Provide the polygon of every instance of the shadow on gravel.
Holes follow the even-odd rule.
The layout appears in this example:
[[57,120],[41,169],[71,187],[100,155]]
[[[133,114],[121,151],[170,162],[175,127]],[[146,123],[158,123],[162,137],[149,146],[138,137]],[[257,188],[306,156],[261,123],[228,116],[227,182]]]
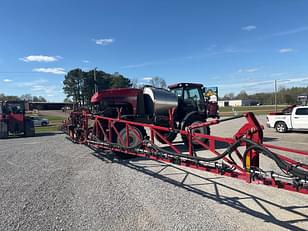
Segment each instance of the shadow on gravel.
[[293,133],[304,134],[308,134],[308,131],[293,131],[288,133]]
[[50,136],[54,136],[59,134],[63,134],[63,132],[39,132],[41,133],[37,133],[36,132],[35,137],[41,137]]
[[[136,157],[134,158],[128,155],[123,155],[119,156],[111,152],[105,153],[100,152],[93,149],[93,155],[105,162],[112,163],[116,163],[143,173],[181,188],[188,190],[188,191],[202,196],[205,198],[233,208],[242,213],[244,213],[256,218],[261,219],[265,222],[269,222],[283,228],[290,230],[304,231],[305,229],[293,225],[298,222],[304,222],[308,221],[308,215],[296,210],[301,209],[307,209],[308,205],[298,206],[285,206],[273,202],[268,199],[260,197],[254,195],[222,183],[217,182],[221,177],[217,176],[210,178],[204,177],[190,172],[172,165],[167,164],[163,162],[157,161],[154,163],[140,163],[140,160],[145,160],[145,158]],[[298,219],[281,220],[272,213],[273,208],[281,213],[286,213],[290,215],[289,217],[295,217]],[[185,183],[189,175],[200,179],[203,183],[199,184],[193,184]],[[197,188],[202,185],[213,185],[213,193]],[[181,172],[179,173],[163,174],[162,172],[168,168],[173,168]],[[174,175],[178,175],[183,173],[183,177],[181,181],[170,178]],[[222,195],[225,190],[232,192],[237,196],[228,196]],[[150,169],[151,167],[162,167],[158,172]],[[248,199],[255,204],[255,208],[246,204],[253,204],[251,203],[247,203]],[[285,216],[279,216],[283,219],[285,219]],[[220,192],[219,188],[224,189]],[[271,209],[267,209],[270,205]]]
[[271,137],[264,137],[263,140],[264,142],[268,142],[277,140],[279,138]]
[[61,131],[57,132],[44,132],[36,133],[34,137],[26,137],[22,135],[11,135],[6,139],[14,139],[23,138],[25,139],[30,138],[41,137],[50,136],[54,136],[59,134],[63,134],[63,132],[59,132]]

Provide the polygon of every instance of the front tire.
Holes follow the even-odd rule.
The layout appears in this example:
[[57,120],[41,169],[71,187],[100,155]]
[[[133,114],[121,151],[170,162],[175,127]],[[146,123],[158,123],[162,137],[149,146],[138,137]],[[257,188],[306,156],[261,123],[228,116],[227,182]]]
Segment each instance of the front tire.
[[0,139],[7,139],[9,135],[8,128],[8,126],[6,122],[0,122]]
[[[164,144],[168,143],[164,140],[165,138],[167,141],[171,143],[172,142],[176,139],[178,133],[170,131],[165,131],[157,130],[157,131],[164,139],[162,139],[161,137],[156,134],[155,133],[155,137],[160,143]],[[170,127],[169,125],[169,121],[160,121],[157,123],[156,121],[155,125],[168,128]],[[174,123],[174,128],[176,128],[176,123]]]
[[[188,126],[205,122],[202,118],[201,116],[196,115],[192,115],[185,121],[183,125],[182,130],[185,130]],[[201,134],[210,135],[210,128],[208,127],[203,126],[203,127],[192,129],[192,133],[199,133]],[[188,137],[184,135],[182,135],[182,139],[185,144],[188,145]],[[207,143],[209,139],[205,138],[196,138],[203,143]],[[198,142],[194,141],[192,142],[194,146],[195,147],[199,147],[201,146]]]
[[281,122],[277,122],[275,126],[276,131],[280,133],[286,133],[288,129],[286,124],[285,123],[280,121]]
[[25,119],[24,135],[26,137],[34,137],[35,135],[35,130],[33,121],[29,119],[27,119],[26,121]]

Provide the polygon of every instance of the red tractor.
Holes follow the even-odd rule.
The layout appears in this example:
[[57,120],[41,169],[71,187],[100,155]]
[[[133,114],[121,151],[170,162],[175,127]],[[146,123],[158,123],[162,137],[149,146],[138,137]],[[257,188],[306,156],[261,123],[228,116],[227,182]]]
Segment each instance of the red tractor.
[[10,134],[14,135],[18,135],[22,134],[26,137],[27,137],[35,136],[35,131],[33,121],[25,116],[25,101],[3,101],[5,102],[0,102],[0,139],[4,139],[9,137]]
[[[170,131],[163,132],[159,133],[167,140],[171,142],[177,137],[177,130],[183,130],[192,124],[206,121],[207,117],[207,111],[206,102],[203,95],[204,89],[203,84],[191,83],[178,83],[169,86],[169,90],[159,88],[155,88],[151,86],[146,86],[141,89],[132,88],[112,89],[105,90],[97,93],[92,97],[91,102],[94,106],[95,110],[95,114],[107,117],[115,118],[120,115],[122,119],[170,128]],[[197,128],[195,132],[206,134],[210,134],[210,131],[208,127]],[[145,136],[146,134],[144,127],[139,127],[137,132]],[[156,137],[160,142],[164,143],[164,140],[157,136]],[[187,137],[181,137],[186,144],[187,142]],[[123,135],[125,132],[125,127],[116,129],[123,130]],[[117,143],[116,136],[113,141]],[[203,142],[207,142],[204,138]]]

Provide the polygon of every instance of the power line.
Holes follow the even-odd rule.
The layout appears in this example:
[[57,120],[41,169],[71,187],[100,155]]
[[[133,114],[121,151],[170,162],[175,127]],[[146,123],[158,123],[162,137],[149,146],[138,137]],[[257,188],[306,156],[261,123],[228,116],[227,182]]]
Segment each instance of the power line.
[[0,74],[43,74],[41,72],[37,72],[23,71],[15,72],[17,71],[0,71]]

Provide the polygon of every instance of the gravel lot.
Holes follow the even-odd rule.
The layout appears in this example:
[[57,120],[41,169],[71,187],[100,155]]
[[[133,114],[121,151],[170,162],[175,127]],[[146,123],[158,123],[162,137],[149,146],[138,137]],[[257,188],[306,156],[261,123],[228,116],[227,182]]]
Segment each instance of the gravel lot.
[[[0,230],[284,230],[307,230],[308,224],[308,196],[259,185],[248,184],[242,181],[186,168],[180,168],[154,161],[137,158],[131,159],[112,159],[110,153],[103,156],[97,154],[85,146],[74,144],[67,140],[63,134],[48,134],[33,138],[19,138],[0,141]],[[266,140],[270,143],[308,150],[308,133],[299,133],[277,134],[273,130],[265,129]],[[212,132],[227,136],[232,134],[233,122],[228,126],[218,125]],[[264,116],[259,119],[264,123]]]

